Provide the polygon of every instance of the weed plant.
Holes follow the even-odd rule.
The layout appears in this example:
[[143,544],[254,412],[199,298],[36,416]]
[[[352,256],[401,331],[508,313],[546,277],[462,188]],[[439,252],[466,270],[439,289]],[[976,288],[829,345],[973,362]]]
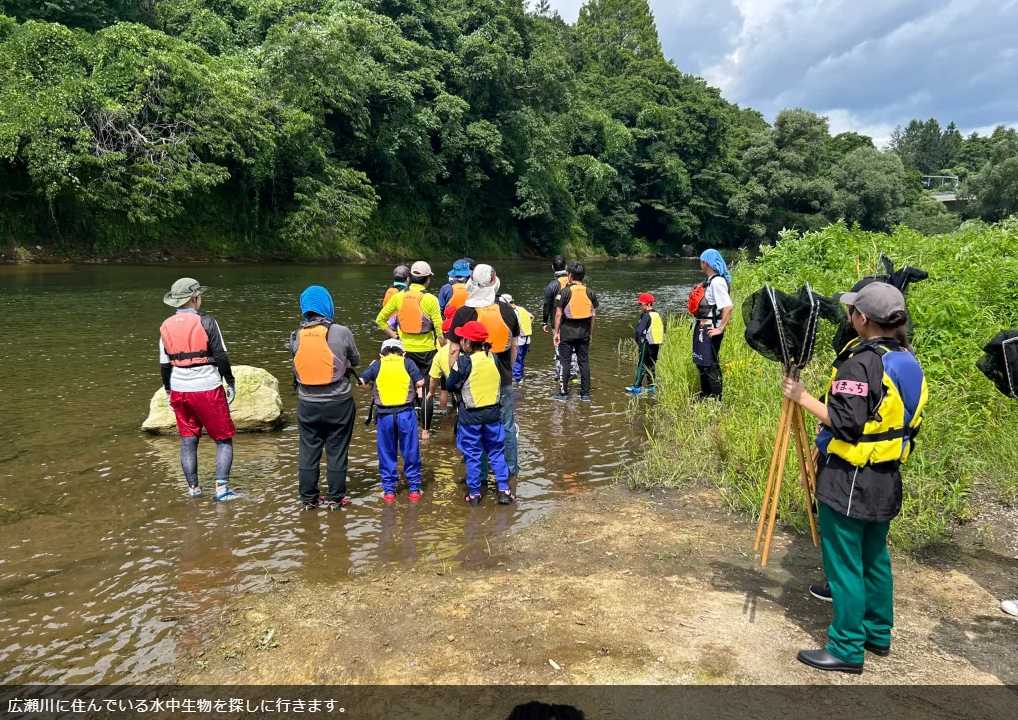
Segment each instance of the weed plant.
[[[899,265],[909,264],[928,271],[931,279],[911,286],[907,300],[914,324],[913,346],[929,380],[930,400],[916,450],[903,472],[905,493],[902,514],[892,525],[892,540],[900,547],[914,549],[945,539],[954,524],[970,517],[973,488],[991,489],[1005,504],[1018,502],[1018,403],[1002,396],[975,367],[982,345],[1001,329],[1018,326],[1018,217],[997,224],[967,223],[953,233],[931,237],[903,227],[888,235],[860,231],[838,224],[805,235],[786,231],[776,245],[762,249],[760,258],[737,262],[733,284],[737,309],[723,345],[724,401],[697,402],[698,376],[690,358],[691,320],[671,317],[658,364],[658,402],[652,420],[654,428],[645,460],[626,473],[630,486],[675,486],[705,481],[716,485],[729,505],[750,515],[759,511],[780,409],[781,368],[752,351],[743,339],[744,325],[739,311],[740,301],[765,283],[789,292],[807,282],[824,295],[849,289],[861,276],[876,272],[881,251]],[[788,463],[780,509],[781,520],[801,530],[807,526],[794,449]],[[831,346],[834,328],[825,324],[819,336],[816,359],[802,374],[807,388],[816,395],[825,389],[834,352]],[[816,425],[807,418],[811,435]]]

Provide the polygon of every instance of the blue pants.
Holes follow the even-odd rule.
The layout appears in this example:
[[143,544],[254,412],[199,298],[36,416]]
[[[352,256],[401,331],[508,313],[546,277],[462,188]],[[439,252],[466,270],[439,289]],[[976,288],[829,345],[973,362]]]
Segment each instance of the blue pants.
[[514,381],[518,383],[523,379],[525,371],[525,359],[529,350],[530,344],[527,344],[518,346],[516,359],[512,368],[512,376]]
[[379,414],[377,418],[376,441],[379,470],[382,482],[383,492],[395,492],[399,481],[398,462],[398,453],[402,453],[404,461],[404,471],[410,491],[421,489],[421,462],[416,412],[411,407],[392,414]]
[[514,413],[515,400],[513,388],[508,385],[500,388],[501,422],[504,432],[504,449],[505,459],[511,475],[518,475],[519,471],[518,458],[518,427],[515,420]]
[[492,422],[483,424],[459,424],[456,437],[457,447],[464,455],[467,473],[467,486],[471,494],[481,493],[483,477],[482,466],[482,458],[486,454],[491,468],[494,472],[499,492],[509,490],[509,468],[507,464],[504,451],[505,433],[501,423]]

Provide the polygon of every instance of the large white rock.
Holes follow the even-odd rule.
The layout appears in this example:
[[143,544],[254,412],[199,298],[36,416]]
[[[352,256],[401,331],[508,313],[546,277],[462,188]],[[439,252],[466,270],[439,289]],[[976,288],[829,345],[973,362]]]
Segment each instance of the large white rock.
[[[232,368],[236,380],[237,396],[230,407],[231,415],[238,431],[254,432],[272,430],[280,424],[282,409],[282,402],[276,378],[264,369],[243,365],[236,365]],[[176,433],[176,423],[174,413],[169,407],[165,391],[161,386],[152,397],[148,416],[142,424],[142,430],[153,433]]]

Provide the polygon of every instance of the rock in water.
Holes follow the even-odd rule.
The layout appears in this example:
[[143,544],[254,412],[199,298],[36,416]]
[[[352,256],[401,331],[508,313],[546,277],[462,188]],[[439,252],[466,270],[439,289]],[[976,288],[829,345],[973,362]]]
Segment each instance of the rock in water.
[[[232,367],[236,380],[237,396],[230,407],[231,415],[239,432],[255,432],[272,430],[279,426],[281,420],[282,402],[276,378],[264,369],[243,365],[236,365]],[[174,414],[169,406],[164,388],[160,387],[150,401],[149,413],[142,425],[142,429],[148,432],[159,434],[164,433],[171,434],[176,432],[176,423]]]

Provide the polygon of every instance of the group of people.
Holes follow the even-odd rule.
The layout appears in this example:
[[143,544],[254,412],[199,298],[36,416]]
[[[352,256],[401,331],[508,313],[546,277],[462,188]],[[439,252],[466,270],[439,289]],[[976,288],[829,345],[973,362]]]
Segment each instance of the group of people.
[[[301,323],[290,338],[300,434],[299,489],[303,509],[338,509],[349,503],[346,490],[347,456],[355,419],[354,386],[370,386],[384,503],[396,502],[401,454],[410,503],[421,500],[420,440],[431,433],[436,395],[443,410],[452,398],[456,414],[456,444],[466,464],[466,503],[481,504],[488,472],[494,473],[499,504],[514,502],[511,478],[519,472],[513,386],[524,381],[526,356],[532,339],[533,316],[500,291],[500,281],[493,267],[464,258],[454,264],[437,296],[430,293],[434,273],[425,261],[397,267],[375,321],[385,338],[378,357],[358,376],[354,370],[362,361],[350,330],[336,322],[332,296],[322,286],[310,286],[300,296]],[[865,655],[888,656],[893,622],[893,587],[887,536],[891,520],[900,513],[902,500],[901,468],[911,453],[929,395],[924,373],[908,342],[908,315],[903,294],[893,285],[868,279],[840,297],[855,336],[836,357],[825,394],[813,397],[797,377],[784,379],[784,396],[818,419],[816,501],[826,582],[810,586],[812,595],[834,603],[826,647],[799,652],[799,661],[821,670],[861,673]],[[216,500],[236,498],[229,484],[234,429],[228,408],[237,393],[224,340],[216,320],[200,311],[205,287],[189,277],[176,281],[163,300],[177,310],[161,327],[159,350],[162,376],[181,436],[181,464],[191,497],[202,494],[197,475],[197,445],[203,428],[216,443]],[[541,329],[555,338],[558,400],[568,398],[574,363],[580,378],[580,399],[590,400],[589,348],[599,304],[597,295],[586,286],[584,265],[557,257],[553,262],[554,279],[545,287]],[[705,279],[690,295],[687,308],[693,316],[693,361],[699,369],[701,399],[722,397],[721,344],[733,314],[730,273],[721,254],[709,249],[700,258]],[[641,312],[633,334],[640,352],[632,395],[653,390],[656,361],[666,330],[651,293],[641,293],[636,300]],[[327,492],[320,499],[319,467],[323,450],[327,456]],[[1003,611],[1018,615],[1018,600],[1001,604]]]
[[[362,359],[351,331],[336,321],[333,298],[326,288],[314,284],[299,296],[301,320],[289,340],[297,402],[296,418],[299,430],[298,487],[303,509],[338,509],[350,503],[346,487],[349,448],[356,419],[355,387],[370,389],[369,419],[376,423],[376,447],[383,502],[396,503],[400,482],[400,456],[409,502],[416,503],[423,497],[420,442],[431,437],[437,412],[455,412],[455,441],[466,465],[466,503],[481,504],[489,472],[495,476],[498,503],[511,504],[515,499],[510,480],[519,473],[518,444],[514,389],[524,382],[535,317],[501,289],[501,282],[493,266],[462,257],[449,269],[447,282],[433,294],[434,273],[426,261],[396,267],[374,322],[385,337],[377,357],[358,375]],[[181,278],[163,298],[176,312],[161,325],[159,348],[162,380],[181,435],[181,464],[191,497],[202,495],[197,472],[197,448],[204,429],[216,444],[216,500],[225,501],[237,497],[229,484],[234,428],[229,409],[237,390],[223,336],[213,316],[200,312],[206,287],[193,278]],[[546,293],[542,329],[553,334],[556,350],[557,400],[568,400],[574,363],[579,374],[580,400],[591,400],[589,348],[599,301],[585,283],[585,266],[556,257],[553,262],[555,277]],[[664,335],[663,320],[653,309],[653,297],[643,293],[640,304],[655,320],[637,328],[640,347],[649,346],[641,375],[653,384],[653,364]],[[322,454],[326,455],[326,491],[319,490]]]

